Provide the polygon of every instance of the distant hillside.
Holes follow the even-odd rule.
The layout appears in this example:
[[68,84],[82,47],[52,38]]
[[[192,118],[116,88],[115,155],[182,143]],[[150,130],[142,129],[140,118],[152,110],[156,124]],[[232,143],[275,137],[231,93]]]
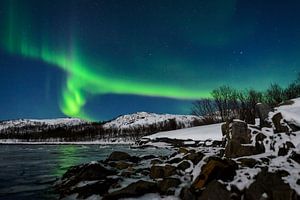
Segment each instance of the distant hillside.
[[155,133],[161,131],[165,131],[196,126],[201,125],[203,121],[202,118],[190,115],[182,115],[160,114],[141,112],[122,116],[105,123],[94,123],[88,122],[75,118],[47,119],[45,120],[23,119],[2,121],[0,123],[0,139],[18,139],[22,141],[37,141],[41,142],[45,141],[58,142],[85,141],[104,140],[110,140],[118,138],[125,138],[130,140],[134,140],[143,136]]
[[24,119],[10,120],[0,121],[0,131],[2,130],[6,131],[5,130],[12,128],[22,128],[27,126],[38,127],[45,126],[55,128],[65,126],[72,126],[84,124],[89,123],[85,121],[77,118],[58,118],[56,119]]
[[139,112],[134,114],[124,115],[119,117],[115,119],[104,124],[103,127],[105,130],[109,130],[116,134],[128,134],[133,133],[146,135],[155,132],[166,130],[172,130],[190,127],[202,125],[203,123],[203,118],[191,115],[181,115],[163,114],[159,114],[143,112]]

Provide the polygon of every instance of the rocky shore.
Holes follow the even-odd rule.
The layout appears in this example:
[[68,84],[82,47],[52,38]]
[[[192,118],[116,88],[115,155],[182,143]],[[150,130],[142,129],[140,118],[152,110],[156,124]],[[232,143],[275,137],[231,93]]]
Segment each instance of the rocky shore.
[[186,141],[164,138],[151,141],[144,140],[139,142],[138,148],[148,148],[151,143],[168,143],[169,147],[174,149],[174,153],[167,156],[146,155],[141,157],[132,156],[124,152],[114,152],[105,160],[80,165],[71,167],[55,185],[56,190],[62,199],[101,199],[105,200],[127,198],[155,199],[212,200],[227,200],[231,199],[262,200],[272,199],[277,200],[296,200],[300,198],[300,128],[295,120],[290,120],[284,111],[279,109],[271,110],[266,105],[258,104],[259,124],[251,125],[239,120],[230,120],[222,125],[223,141]]

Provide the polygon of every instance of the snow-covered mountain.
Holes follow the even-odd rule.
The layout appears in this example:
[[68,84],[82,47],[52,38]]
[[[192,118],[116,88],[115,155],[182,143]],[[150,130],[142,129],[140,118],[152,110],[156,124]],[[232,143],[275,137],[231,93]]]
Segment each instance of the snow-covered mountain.
[[87,124],[89,122],[76,118],[58,118],[56,119],[22,119],[12,120],[0,121],[0,131],[3,130],[11,128],[21,128],[27,126],[35,127],[40,126],[45,126],[55,128],[65,126],[74,126],[83,124]]
[[83,141],[108,140],[114,140],[120,138],[126,138],[132,141],[146,135],[152,134],[161,131],[166,131],[190,127],[201,125],[203,122],[202,118],[194,116],[188,115],[155,114],[153,113],[139,112],[133,114],[121,116],[115,119],[105,123],[92,123],[76,118],[70,118],[48,119],[44,120],[28,119],[11,120],[5,121],[0,121],[0,139],[19,139],[23,141],[39,142],[56,141],[62,142]]
[[125,130],[134,129],[138,129],[143,127],[146,128],[154,125],[157,126],[163,126],[169,123],[173,123],[172,126],[175,126],[179,128],[183,128],[192,127],[198,125],[199,125],[203,122],[203,118],[192,115],[185,115],[163,114],[159,114],[144,112],[139,112],[135,113],[121,116],[115,119],[104,124],[103,127],[105,129],[116,129],[120,131]]

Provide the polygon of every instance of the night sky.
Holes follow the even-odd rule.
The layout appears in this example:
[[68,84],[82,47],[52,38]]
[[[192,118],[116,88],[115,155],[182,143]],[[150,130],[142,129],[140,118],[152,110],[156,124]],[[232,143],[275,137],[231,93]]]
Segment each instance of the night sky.
[[188,114],[193,100],[209,96],[212,89],[225,84],[239,89],[250,88],[264,90],[272,83],[276,82],[284,87],[295,78],[300,69],[300,1],[294,0],[132,0],[0,0],[0,119],[31,118],[50,118],[68,116],[94,120],[107,120],[120,115],[140,111],[167,113]]

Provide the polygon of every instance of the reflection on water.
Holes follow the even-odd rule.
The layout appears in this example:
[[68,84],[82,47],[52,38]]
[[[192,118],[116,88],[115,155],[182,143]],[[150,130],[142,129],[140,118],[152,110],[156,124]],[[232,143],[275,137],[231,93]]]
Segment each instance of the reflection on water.
[[170,151],[163,149],[132,149],[127,145],[48,145],[0,145],[0,200],[25,199],[56,199],[57,197],[53,192],[51,187],[56,180],[71,166],[95,160],[104,160],[113,151],[124,151],[128,152],[132,155],[147,155],[151,154],[156,155],[165,155],[170,153]]
[[54,169],[53,174],[54,176],[59,177],[63,175],[63,174],[67,169],[67,168],[76,164],[79,163],[79,159],[76,155],[77,152],[80,151],[80,147],[72,145],[61,145],[63,146],[58,146],[58,164],[56,168]]

